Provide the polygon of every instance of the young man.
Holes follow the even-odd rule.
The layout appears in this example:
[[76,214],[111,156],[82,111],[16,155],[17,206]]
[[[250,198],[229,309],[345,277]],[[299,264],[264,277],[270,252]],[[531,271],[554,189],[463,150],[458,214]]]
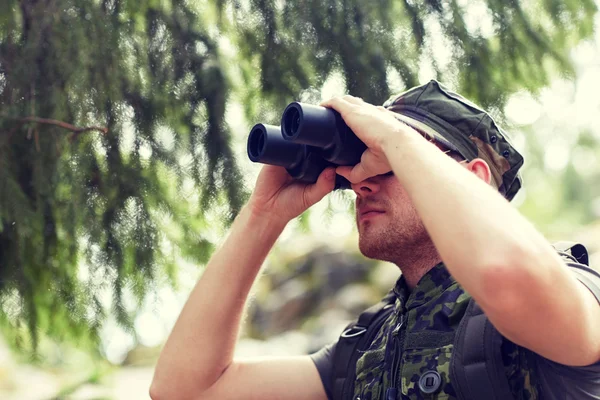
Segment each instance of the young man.
[[335,343],[312,356],[253,360],[232,360],[247,296],[265,258],[286,224],[333,190],[335,172],[349,179],[355,192],[360,251],[366,256],[393,262],[403,271],[394,288],[393,310],[377,330],[366,348],[347,366],[354,377],[343,399],[457,399],[458,375],[449,368],[470,299],[478,304],[501,337],[502,371],[506,378],[499,398],[532,399],[600,399],[600,303],[592,292],[600,290],[600,279],[591,274],[580,280],[543,236],[508,203],[521,185],[517,172],[524,161],[489,115],[435,81],[406,92],[378,108],[350,95],[332,99],[321,104],[339,111],[347,124],[368,147],[357,166],[325,170],[313,186],[293,182],[282,167],[264,166],[251,198],[237,218],[225,243],[214,255],[185,306],[160,356],[151,390],[152,399],[331,399],[337,390],[334,370]]

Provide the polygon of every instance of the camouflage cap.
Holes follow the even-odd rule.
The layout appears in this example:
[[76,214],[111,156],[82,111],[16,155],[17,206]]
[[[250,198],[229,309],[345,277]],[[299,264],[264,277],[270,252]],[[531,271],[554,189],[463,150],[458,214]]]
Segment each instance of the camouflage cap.
[[391,97],[383,106],[396,113],[399,120],[424,133],[448,148],[460,153],[464,158],[470,161],[476,158],[482,158],[487,162],[491,170],[493,182],[501,193],[510,201],[521,187],[521,180],[518,171],[523,164],[523,157],[511,144],[507,135],[495,122],[489,114],[458,94],[452,92],[434,79],[427,84],[409,89],[403,93]]

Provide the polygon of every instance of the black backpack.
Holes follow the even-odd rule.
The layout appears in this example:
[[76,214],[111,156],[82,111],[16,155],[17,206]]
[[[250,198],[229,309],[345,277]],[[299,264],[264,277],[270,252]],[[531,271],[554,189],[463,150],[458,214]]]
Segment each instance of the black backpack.
[[[471,300],[457,330],[450,370],[453,377],[453,386],[459,399],[464,400],[476,399],[505,400],[513,397],[504,370],[501,350],[502,336],[493,326],[475,301]],[[333,366],[333,400],[347,400],[353,397],[356,364],[362,352],[367,350],[382,325],[394,309],[395,296],[392,289],[380,302],[361,313],[357,321],[349,325],[340,337],[335,350]],[[589,267],[588,252],[583,245],[571,242],[558,242],[553,245],[582,283],[589,288],[600,303],[600,289],[587,277],[586,272],[600,277],[600,273]]]

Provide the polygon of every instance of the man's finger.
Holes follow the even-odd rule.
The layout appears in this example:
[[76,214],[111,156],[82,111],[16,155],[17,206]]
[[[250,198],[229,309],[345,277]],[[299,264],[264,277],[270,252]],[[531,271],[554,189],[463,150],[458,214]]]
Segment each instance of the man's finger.
[[320,103],[319,105],[323,107],[333,108],[341,114],[348,111],[356,105],[341,97],[334,97]]
[[348,179],[351,171],[353,167],[351,166],[340,166],[336,168],[336,173],[341,176],[342,176],[347,179]]
[[265,164],[261,170],[261,174],[264,170],[264,174],[268,174],[270,180],[275,180],[281,182],[292,181],[293,179],[289,174],[285,168],[280,166],[275,165]]
[[352,183],[358,183],[371,177],[377,175],[375,174],[369,173],[364,167],[364,163],[360,162],[353,167],[346,178]]
[[345,95],[341,98],[343,99],[349,103],[357,105],[361,105],[366,104],[362,98],[357,97],[350,95]]
[[[354,166],[341,166],[336,169],[336,173],[344,177],[353,184],[360,182],[369,177],[365,172],[360,163]],[[361,178],[361,177],[367,175],[367,177],[367,178]]]
[[333,190],[335,185],[335,168],[327,168],[320,174],[317,180],[314,184],[307,185],[306,189],[307,191],[307,198],[311,205],[319,201],[327,194]]

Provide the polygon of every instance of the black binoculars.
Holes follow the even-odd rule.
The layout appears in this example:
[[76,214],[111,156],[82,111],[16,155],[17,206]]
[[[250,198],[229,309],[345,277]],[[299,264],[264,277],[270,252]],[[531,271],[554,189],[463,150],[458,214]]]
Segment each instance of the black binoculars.
[[[251,130],[248,138],[247,147],[248,155],[251,161],[285,167],[288,172],[293,178],[306,183],[314,183],[322,171],[329,166],[353,166],[359,162],[362,154],[366,149],[366,145],[357,137],[345,123],[337,111],[324,107],[294,102],[286,107],[282,115],[281,126],[276,126],[257,123]],[[335,189],[343,189],[350,188],[350,182],[341,176],[337,175]]]

